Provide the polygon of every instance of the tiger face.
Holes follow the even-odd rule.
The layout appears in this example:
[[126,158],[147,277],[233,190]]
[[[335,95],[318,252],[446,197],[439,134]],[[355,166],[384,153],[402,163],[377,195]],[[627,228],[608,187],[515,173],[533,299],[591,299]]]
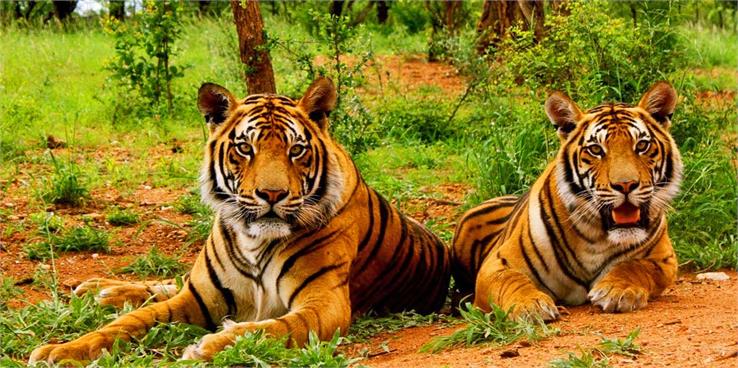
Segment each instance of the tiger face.
[[225,219],[251,237],[263,239],[274,239],[287,237],[297,230],[317,227],[331,217],[336,207],[341,187],[341,178],[329,154],[333,144],[327,129],[327,116],[335,105],[336,97],[332,82],[327,79],[318,79],[308,90],[305,96],[297,101],[278,95],[253,95],[238,101],[225,88],[212,84],[204,84],[199,90],[198,107],[204,115],[210,129],[205,160],[201,173],[201,196]]
[[670,120],[676,104],[676,92],[668,83],[660,82],[651,88],[636,106],[624,104],[605,104],[583,112],[565,95],[558,93],[551,95],[546,103],[546,112],[558,131],[563,144],[557,156],[557,183],[559,194],[579,230],[593,238],[604,235],[610,243],[620,246],[628,246],[643,242],[648,238],[650,229],[655,228],[678,190],[681,178],[682,165],[678,149],[669,132]]

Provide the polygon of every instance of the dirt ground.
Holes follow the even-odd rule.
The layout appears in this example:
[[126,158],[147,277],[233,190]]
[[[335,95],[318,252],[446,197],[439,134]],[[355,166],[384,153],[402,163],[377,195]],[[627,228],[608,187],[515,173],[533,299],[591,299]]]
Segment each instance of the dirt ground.
[[[737,367],[738,361],[738,274],[728,270],[730,281],[698,281],[693,274],[682,274],[677,284],[641,311],[625,314],[604,314],[589,306],[569,308],[570,313],[554,324],[562,333],[530,345],[518,343],[507,347],[478,346],[471,348],[458,348],[436,354],[418,353],[418,349],[432,337],[449,334],[458,327],[433,326],[410,328],[391,334],[380,335],[363,344],[356,344],[343,348],[352,355],[366,348],[371,357],[359,363],[374,367],[514,367],[545,366],[553,359],[565,357],[565,353],[594,348],[602,337],[622,338],[638,326],[641,332],[637,341],[643,348],[643,353],[635,358],[615,357],[610,360],[614,366]],[[112,251],[108,253],[75,252],[63,254],[55,263],[60,283],[67,290],[90,277],[113,277],[133,280],[136,276],[113,274],[113,270],[125,265],[155,246],[167,254],[181,256],[184,262],[191,263],[199,250],[200,244],[186,245],[187,226],[190,216],[178,213],[172,204],[187,191],[152,187],[142,182],[130,195],[123,197],[112,188],[93,190],[92,199],[83,208],[52,207],[45,209],[64,216],[67,226],[80,222],[83,215],[92,219],[94,226],[111,232]],[[30,284],[39,262],[27,260],[21,248],[38,237],[33,226],[5,236],[7,228],[25,219],[38,209],[28,209],[29,178],[36,174],[33,167],[22,167],[11,183],[0,183],[9,187],[5,193],[0,192],[0,208],[12,214],[0,220],[0,270],[6,276],[13,277],[24,290],[24,301],[16,300],[10,306],[18,307],[50,297],[48,292]],[[456,96],[463,91],[464,83],[452,67],[438,63],[428,63],[416,57],[393,57],[383,58],[376,72],[377,79],[366,93],[381,93],[381,88],[393,88],[400,93],[425,86],[437,86]],[[458,214],[457,208],[470,188],[462,184],[448,184],[435,189],[443,198],[413,200],[408,206],[408,214],[422,221],[432,218],[453,224]],[[105,209],[113,205],[128,208],[139,214],[147,225],[115,228],[105,222]],[[125,157],[126,153],[114,147],[100,147],[92,156]],[[176,154],[165,144],[153,149],[150,159]],[[380,348],[382,343],[389,347],[389,353]]]
[[[458,348],[434,354],[418,352],[419,348],[435,336],[448,335],[460,327],[447,327],[433,326],[408,328],[397,333],[377,336],[367,343],[353,345],[348,351],[367,349],[372,357],[361,362],[368,366],[377,367],[546,367],[551,360],[566,357],[567,352],[581,353],[581,349],[595,349],[602,338],[625,338],[633,329],[640,328],[640,334],[636,341],[642,348],[642,353],[634,358],[615,356],[610,359],[610,365],[618,367],[738,367],[738,275],[732,271],[725,271],[732,278],[727,281],[697,281],[694,274],[683,274],[674,286],[666,290],[662,296],[650,302],[645,309],[631,313],[621,314],[608,314],[588,305],[568,308],[569,315],[564,315],[561,320],[550,325],[560,330],[560,334],[531,344],[521,343],[500,347],[482,345],[469,348]],[[383,343],[389,348],[387,353],[380,347]]]

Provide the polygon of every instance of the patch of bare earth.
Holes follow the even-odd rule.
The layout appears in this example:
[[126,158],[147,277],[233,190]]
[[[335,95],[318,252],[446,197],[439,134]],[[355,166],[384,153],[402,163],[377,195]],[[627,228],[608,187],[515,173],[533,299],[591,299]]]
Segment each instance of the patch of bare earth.
[[[566,357],[566,353],[595,348],[603,337],[614,338],[623,338],[636,328],[640,328],[640,335],[636,341],[642,348],[642,353],[634,358],[613,355],[609,362],[616,367],[738,367],[738,299],[738,275],[732,271],[725,271],[732,278],[728,281],[697,281],[692,273],[681,276],[674,286],[666,290],[662,296],[650,302],[645,309],[631,313],[617,314],[607,314],[590,305],[568,308],[570,314],[550,325],[561,330],[560,334],[532,344],[518,343],[501,347],[483,345],[467,348],[457,348],[434,354],[418,352],[421,346],[436,336],[448,335],[460,327],[449,327],[433,326],[409,328],[393,334],[383,334],[372,339],[368,343],[351,345],[346,348],[348,353],[356,353],[366,348],[371,358],[362,360],[361,364],[377,367],[544,367],[552,360]],[[383,343],[389,348],[388,354],[379,346]]]

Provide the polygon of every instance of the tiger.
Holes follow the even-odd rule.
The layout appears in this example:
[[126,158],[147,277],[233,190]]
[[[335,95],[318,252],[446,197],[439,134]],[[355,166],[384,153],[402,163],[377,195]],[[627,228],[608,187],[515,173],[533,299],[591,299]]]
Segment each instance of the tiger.
[[276,338],[285,338],[290,346],[303,346],[312,332],[321,340],[330,340],[337,331],[345,334],[354,317],[370,311],[382,313],[410,310],[423,314],[439,310],[445,302],[451,275],[449,247],[418,222],[402,214],[390,203],[367,185],[348,153],[330,136],[329,115],[336,105],[336,87],[330,79],[322,77],[314,81],[299,100],[275,94],[257,94],[238,100],[225,88],[211,83],[203,84],[198,93],[198,107],[204,116],[210,131],[200,177],[201,197],[216,212],[211,232],[180,291],[174,283],[107,283],[98,296],[115,304],[115,297],[150,295],[156,302],[123,315],[106,326],[66,343],[40,346],[32,352],[28,362],[88,361],[96,358],[117,339],[129,341],[141,336],[158,323],[180,322],[199,325],[213,332],[222,323],[222,330],[208,334],[184,350],[183,359],[211,360],[215,354],[233,344],[237,337],[259,329]]
[[561,145],[555,157],[528,191],[519,197],[508,195],[489,200],[467,211],[457,224],[452,245],[452,272],[457,290],[464,295],[473,294],[473,305],[487,312],[495,306],[509,312],[512,318],[530,318],[551,321],[559,318],[561,311],[557,305],[580,305],[588,302],[606,312],[628,312],[645,307],[649,299],[657,296],[676,280],[677,261],[667,229],[666,213],[679,190],[683,168],[679,151],[670,133],[671,120],[677,101],[676,91],[669,83],[663,81],[654,84],[641,98],[636,106],[622,103],[606,103],[583,112],[571,98],[560,92],[551,93],[545,103],[545,112],[558,134]]

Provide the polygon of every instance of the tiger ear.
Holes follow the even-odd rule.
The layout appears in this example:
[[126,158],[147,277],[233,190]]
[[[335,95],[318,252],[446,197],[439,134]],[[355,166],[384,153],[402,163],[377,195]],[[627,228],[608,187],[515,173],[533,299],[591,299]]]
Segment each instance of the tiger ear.
[[331,79],[324,77],[318,77],[308,88],[303,97],[299,100],[298,105],[309,117],[309,118],[319,126],[321,130],[326,129],[328,125],[328,117],[330,113],[335,107],[337,99],[337,94],[336,89]]
[[207,124],[212,132],[217,125],[221,124],[226,120],[237,103],[235,97],[225,88],[216,84],[210,83],[205,83],[198,89],[198,108],[203,115]]
[[653,118],[667,128],[671,125],[671,118],[675,109],[677,98],[677,94],[675,90],[668,82],[660,81],[653,85],[642,97],[638,105],[640,107],[650,114]]
[[566,140],[569,133],[573,131],[576,127],[583,114],[575,102],[571,100],[568,96],[561,92],[555,91],[547,99],[545,103],[545,110],[549,119],[556,129],[561,140]]

